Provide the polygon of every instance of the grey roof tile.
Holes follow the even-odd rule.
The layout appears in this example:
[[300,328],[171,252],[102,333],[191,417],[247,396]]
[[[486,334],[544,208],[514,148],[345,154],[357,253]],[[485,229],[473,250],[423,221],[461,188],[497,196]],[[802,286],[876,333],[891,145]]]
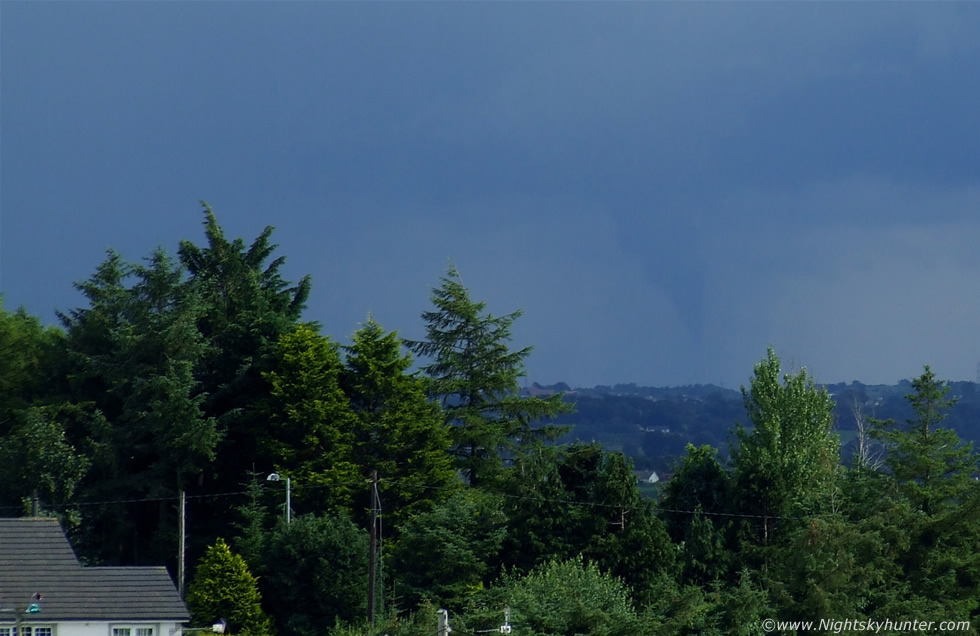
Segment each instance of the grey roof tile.
[[[0,519],[0,609],[10,609],[15,606],[25,606],[37,591],[43,595],[39,617],[46,621],[71,620],[161,620],[183,622],[189,621],[189,614],[165,567],[82,567],[56,519],[24,518],[18,519]],[[0,621],[10,621],[5,611],[0,617]]]

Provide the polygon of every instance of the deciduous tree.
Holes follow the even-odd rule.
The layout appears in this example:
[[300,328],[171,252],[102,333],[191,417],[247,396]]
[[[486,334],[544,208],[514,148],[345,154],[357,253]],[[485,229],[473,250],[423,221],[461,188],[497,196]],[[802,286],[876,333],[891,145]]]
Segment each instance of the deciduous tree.
[[797,517],[817,510],[828,502],[832,494],[839,467],[839,438],[833,430],[833,402],[825,390],[819,389],[806,371],[785,375],[780,382],[780,361],[770,347],[765,359],[757,364],[749,389],[742,388],[744,404],[751,428],[738,424],[735,431],[735,445],[732,451],[735,484],[740,512],[758,516],[757,539],[764,544],[771,543],[781,517]]

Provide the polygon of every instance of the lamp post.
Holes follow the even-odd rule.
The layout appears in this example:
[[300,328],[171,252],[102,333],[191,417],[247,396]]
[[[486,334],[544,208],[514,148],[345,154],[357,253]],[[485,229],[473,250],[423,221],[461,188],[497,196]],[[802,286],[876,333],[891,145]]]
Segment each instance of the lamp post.
[[41,610],[40,603],[43,598],[42,593],[38,592],[33,594],[29,603],[19,607],[15,605],[13,608],[1,608],[0,612],[9,612],[14,614],[15,626],[16,634],[20,635],[22,632],[22,624],[26,615],[38,614]]
[[[286,476],[286,498],[285,515],[287,524],[291,523],[291,479]],[[273,472],[267,476],[267,481],[281,481],[282,477],[277,473]]]

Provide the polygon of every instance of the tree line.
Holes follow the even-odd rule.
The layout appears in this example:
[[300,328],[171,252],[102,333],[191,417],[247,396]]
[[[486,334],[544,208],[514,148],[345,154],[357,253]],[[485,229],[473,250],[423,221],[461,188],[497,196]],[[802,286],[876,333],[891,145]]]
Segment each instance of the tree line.
[[[909,384],[909,417],[902,422],[865,419],[860,450],[844,464],[833,420],[834,401],[805,371],[783,375],[777,354],[769,350],[742,391],[744,418],[731,429],[731,456],[721,460],[716,447],[688,445],[676,472],[656,502],[641,498],[629,458],[589,442],[556,443],[569,432],[554,420],[572,407],[558,393],[544,398],[520,396],[519,382],[532,349],[511,347],[511,327],[521,312],[494,314],[472,297],[454,267],[433,288],[422,340],[407,341],[368,318],[346,345],[301,318],[312,281],[284,281],[269,227],[250,243],[226,237],[212,210],[204,206],[205,245],[181,242],[175,258],[161,249],[136,264],[111,251],[90,277],[77,284],[86,305],[59,314],[60,327],[46,327],[24,310],[0,312],[0,505],[6,514],[58,515],[85,563],[106,565],[167,564],[177,572],[179,493],[187,494],[189,584],[186,597],[196,627],[225,619],[236,634],[431,634],[437,629],[437,609],[447,609],[456,635],[495,632],[506,622],[516,634],[761,634],[764,620],[965,620],[980,628],[980,486],[977,454],[943,423],[955,400],[929,367]],[[373,615],[367,615],[370,580],[375,581]],[[290,483],[288,522],[282,480]]]

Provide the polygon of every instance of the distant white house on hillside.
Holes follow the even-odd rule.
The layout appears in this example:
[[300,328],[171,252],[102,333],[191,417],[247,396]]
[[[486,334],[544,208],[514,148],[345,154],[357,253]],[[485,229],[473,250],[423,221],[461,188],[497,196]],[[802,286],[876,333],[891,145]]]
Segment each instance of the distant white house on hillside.
[[636,477],[638,482],[643,483],[647,483],[651,484],[656,483],[660,481],[660,478],[656,471],[651,472],[643,471],[633,471]]

